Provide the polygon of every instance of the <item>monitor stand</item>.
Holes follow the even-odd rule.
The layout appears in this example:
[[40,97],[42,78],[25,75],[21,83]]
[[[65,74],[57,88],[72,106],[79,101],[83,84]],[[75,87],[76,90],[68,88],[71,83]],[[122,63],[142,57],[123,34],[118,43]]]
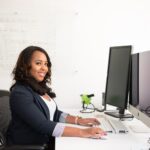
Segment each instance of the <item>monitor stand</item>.
[[111,111],[105,111],[104,113],[113,117],[118,118],[133,118],[133,115],[128,113],[127,112],[126,114],[124,109],[117,109],[119,110]]

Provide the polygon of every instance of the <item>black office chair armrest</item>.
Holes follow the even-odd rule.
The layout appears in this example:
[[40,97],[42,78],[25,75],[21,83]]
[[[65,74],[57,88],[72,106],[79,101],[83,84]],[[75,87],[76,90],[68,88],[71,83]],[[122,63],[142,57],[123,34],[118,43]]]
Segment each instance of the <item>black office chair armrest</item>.
[[46,145],[14,145],[10,146],[6,146],[1,150],[45,150],[46,149]]

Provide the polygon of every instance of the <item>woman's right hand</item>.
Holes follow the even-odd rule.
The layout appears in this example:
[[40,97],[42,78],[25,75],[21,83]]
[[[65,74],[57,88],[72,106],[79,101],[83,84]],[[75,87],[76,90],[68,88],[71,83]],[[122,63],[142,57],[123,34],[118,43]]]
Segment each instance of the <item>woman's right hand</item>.
[[81,137],[90,138],[100,139],[101,137],[107,135],[107,133],[100,128],[98,127],[92,127],[90,128],[82,129],[81,132]]
[[62,136],[69,137],[77,137],[88,138],[92,138],[99,139],[103,136],[107,135],[105,131],[104,132],[101,128],[97,127],[83,128],[72,127],[70,126],[65,126]]

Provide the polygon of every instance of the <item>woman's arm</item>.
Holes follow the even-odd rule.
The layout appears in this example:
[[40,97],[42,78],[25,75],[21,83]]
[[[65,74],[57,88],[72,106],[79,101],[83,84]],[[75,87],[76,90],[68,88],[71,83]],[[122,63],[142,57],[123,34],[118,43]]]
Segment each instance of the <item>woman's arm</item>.
[[76,124],[80,125],[87,126],[99,125],[101,123],[95,118],[84,118],[77,116],[67,115],[66,119],[65,120],[66,123]]

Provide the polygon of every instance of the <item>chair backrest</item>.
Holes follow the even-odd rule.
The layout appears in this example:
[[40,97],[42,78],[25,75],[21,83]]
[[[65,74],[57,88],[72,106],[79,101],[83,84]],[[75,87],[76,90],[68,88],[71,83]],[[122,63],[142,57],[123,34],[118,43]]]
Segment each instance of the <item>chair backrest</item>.
[[7,90],[4,90],[0,89],[0,97],[7,96],[11,95],[9,94],[11,93]]
[[9,91],[4,90],[0,90],[0,131],[4,136],[6,132],[11,119],[11,114],[9,102]]
[[2,133],[0,131],[0,150],[4,148],[6,144],[6,141]]
[[11,119],[11,113],[9,103],[9,96],[10,92],[6,90],[0,90],[0,149],[4,147],[6,143],[5,135],[9,124]]

